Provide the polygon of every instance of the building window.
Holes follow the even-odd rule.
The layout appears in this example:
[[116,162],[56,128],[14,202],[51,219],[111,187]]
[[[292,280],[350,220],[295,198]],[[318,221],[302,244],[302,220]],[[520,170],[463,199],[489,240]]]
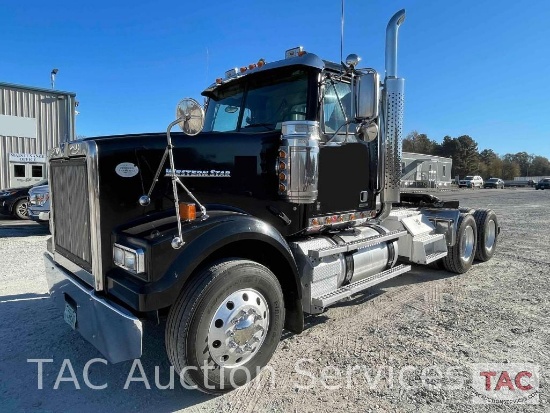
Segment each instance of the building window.
[[405,162],[403,162],[401,163],[402,173],[405,173],[405,166],[406,166]]
[[432,171],[432,164],[430,164],[429,167],[429,171]]
[[20,165],[20,164],[18,165],[14,165],[14,170],[13,168],[14,173],[14,177],[18,178],[21,177],[25,177],[25,165]]
[[42,178],[43,176],[43,166],[41,165],[32,165],[32,177],[35,178]]
[[444,176],[446,176],[446,165],[443,165],[442,170],[443,177]]

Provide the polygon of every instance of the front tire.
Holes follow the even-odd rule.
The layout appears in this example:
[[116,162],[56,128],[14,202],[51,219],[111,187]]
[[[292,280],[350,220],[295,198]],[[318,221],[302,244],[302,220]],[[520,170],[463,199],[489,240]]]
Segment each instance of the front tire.
[[223,261],[201,271],[182,292],[169,312],[166,330],[166,347],[169,359],[178,373],[182,374],[186,383],[206,393],[215,394],[225,393],[252,380],[271,358],[280,339],[284,322],[284,299],[281,287],[275,275],[266,267],[255,262],[236,258]]
[[448,271],[460,274],[467,272],[471,267],[473,263],[476,251],[477,235],[477,230],[475,218],[470,214],[461,213],[458,224],[457,239],[455,245],[449,248],[448,253],[442,260],[444,268]]
[[14,214],[17,218],[25,220],[29,219],[28,214],[28,204],[29,204],[27,199],[19,199],[14,205],[13,210]]

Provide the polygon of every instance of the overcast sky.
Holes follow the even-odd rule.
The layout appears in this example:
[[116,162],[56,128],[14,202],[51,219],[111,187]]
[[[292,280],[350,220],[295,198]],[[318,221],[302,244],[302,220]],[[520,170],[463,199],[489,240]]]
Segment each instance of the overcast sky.
[[[49,87],[49,74],[54,67],[59,69],[55,88],[75,92],[80,103],[76,134],[88,136],[162,131],[173,118],[176,104],[183,97],[199,98],[202,90],[230,68],[256,62],[260,57],[272,62],[283,58],[285,49],[300,45],[324,59],[340,61],[340,0],[202,2],[150,0],[31,1],[3,1],[0,6],[2,55],[0,81],[39,87]],[[400,31],[398,72],[406,79],[405,131],[417,130],[438,141],[446,135],[456,137],[467,133],[478,142],[480,149],[491,148],[500,154],[525,151],[550,157],[550,83],[547,75],[550,65],[550,2],[539,0],[529,2],[476,0],[437,1],[433,0],[346,0],[344,55],[355,52],[361,56],[363,66],[373,67],[383,74],[385,26],[392,14],[401,8],[408,10],[406,20]]]

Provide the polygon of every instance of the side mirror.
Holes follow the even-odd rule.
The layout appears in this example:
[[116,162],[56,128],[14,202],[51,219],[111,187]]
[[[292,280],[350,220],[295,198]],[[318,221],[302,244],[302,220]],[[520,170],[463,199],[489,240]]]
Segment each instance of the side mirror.
[[362,73],[361,75],[357,77],[356,89],[357,95],[357,99],[356,118],[363,120],[369,119],[369,120],[377,118],[379,115],[379,87],[380,81],[379,74],[373,71],[373,72]]
[[191,136],[196,135],[201,132],[204,126],[205,112],[201,105],[195,100],[191,98],[185,98],[179,102],[176,108],[176,116],[177,122],[184,133]]

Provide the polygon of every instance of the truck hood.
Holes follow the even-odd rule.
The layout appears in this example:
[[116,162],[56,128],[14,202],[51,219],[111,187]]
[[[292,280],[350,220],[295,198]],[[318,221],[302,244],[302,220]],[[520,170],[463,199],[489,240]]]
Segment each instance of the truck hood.
[[29,195],[33,194],[42,193],[49,193],[49,185],[40,185],[42,186],[31,187],[29,190]]

